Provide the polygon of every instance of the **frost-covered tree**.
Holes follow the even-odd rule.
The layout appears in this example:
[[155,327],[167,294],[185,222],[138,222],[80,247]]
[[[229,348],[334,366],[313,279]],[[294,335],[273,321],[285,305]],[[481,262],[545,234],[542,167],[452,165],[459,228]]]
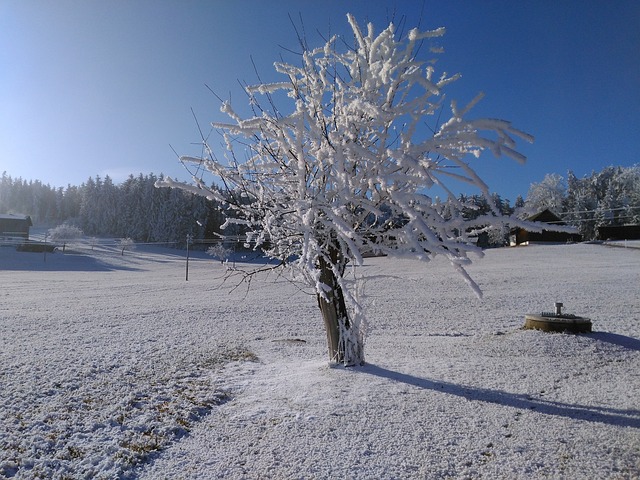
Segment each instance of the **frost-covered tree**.
[[63,252],[65,251],[67,243],[83,236],[83,231],[79,228],[69,224],[65,223],[54,228],[48,230],[48,235],[52,241],[57,242],[63,242]]
[[530,212],[537,213],[545,209],[549,209],[554,213],[559,214],[563,212],[563,204],[565,200],[567,188],[563,177],[555,173],[553,174],[547,174],[541,182],[531,184],[527,195],[526,204]]
[[121,238],[118,242],[118,247],[121,251],[121,255],[123,256],[125,251],[126,250],[130,251],[135,249],[135,244],[134,240],[128,237],[126,238]]
[[[467,230],[475,225],[485,226],[490,221],[486,215],[467,222],[459,213],[462,209],[450,187],[450,179],[474,185],[490,203],[489,189],[469,164],[485,150],[523,162],[525,158],[516,151],[515,136],[531,142],[531,136],[513,128],[509,122],[495,119],[467,119],[468,112],[481,96],[462,108],[453,100],[446,115],[443,90],[460,76],[436,73],[432,62],[421,62],[416,56],[422,44],[444,34],[444,28],[423,32],[413,29],[404,38],[397,35],[393,23],[377,35],[370,23],[364,32],[351,15],[347,15],[356,43],[350,49],[337,37],[330,38],[321,48],[303,50],[301,64],[275,63],[275,70],[285,78],[279,83],[253,85],[246,90],[255,115],[243,119],[226,100],[220,109],[230,117],[230,122],[212,124],[223,134],[226,155],[220,159],[207,144],[205,158],[182,157],[182,161],[205,167],[228,192],[222,194],[194,176],[194,186],[168,179],[158,185],[182,188],[197,194],[204,194],[226,206],[229,225],[240,224],[248,228],[248,241],[293,271],[315,291],[327,333],[330,361],[352,365],[364,362],[363,337],[364,308],[354,276],[356,266],[363,263],[363,253],[373,249],[388,255],[413,258],[425,262],[442,254],[479,295],[479,289],[463,268],[470,263],[469,252],[481,254],[481,250],[470,243]],[[434,185],[450,195],[447,203],[427,195]],[[274,99],[284,99],[283,92],[291,102],[288,111]],[[499,214],[494,206],[490,217]]]
[[226,248],[221,242],[217,244],[212,246],[207,249],[207,254],[213,257],[218,259],[222,263],[228,260],[232,253],[233,253],[231,249]]

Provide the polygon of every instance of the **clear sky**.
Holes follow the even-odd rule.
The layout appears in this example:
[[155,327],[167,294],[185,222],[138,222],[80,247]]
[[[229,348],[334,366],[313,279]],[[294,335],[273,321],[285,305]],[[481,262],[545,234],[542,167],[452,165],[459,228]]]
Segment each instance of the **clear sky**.
[[184,179],[188,178],[169,145],[181,154],[197,154],[198,132],[190,108],[204,127],[212,120],[222,120],[218,102],[204,84],[226,99],[230,95],[236,109],[247,104],[238,82],[257,83],[251,56],[263,81],[276,80],[272,65],[288,49],[299,50],[290,15],[299,27],[301,17],[309,45],[323,44],[320,34],[349,33],[346,12],[352,12],[360,22],[371,21],[379,32],[393,19],[406,21],[405,31],[419,24],[423,30],[444,26],[448,32],[439,42],[446,49],[435,68],[463,74],[448,96],[468,103],[480,90],[487,95],[470,115],[505,119],[537,138],[534,144],[520,144],[529,161],[523,167],[508,159],[496,161],[487,153],[478,170],[491,189],[512,200],[550,172],[565,175],[570,169],[580,177],[609,165],[639,164],[640,130],[640,1],[491,0],[481,1],[261,0],[126,0],[0,0],[0,169],[15,178],[37,179],[54,186],[80,185],[90,177],[109,175],[117,183],[132,173],[162,173]]

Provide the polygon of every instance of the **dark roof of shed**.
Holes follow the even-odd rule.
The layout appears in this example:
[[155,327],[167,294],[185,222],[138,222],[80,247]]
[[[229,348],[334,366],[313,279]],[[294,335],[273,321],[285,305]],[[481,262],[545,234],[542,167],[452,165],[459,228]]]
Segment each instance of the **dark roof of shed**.
[[551,223],[559,225],[565,225],[565,224],[560,217],[547,208],[544,210],[527,218],[528,221],[534,221],[538,222]]
[[28,222],[29,226],[33,226],[32,220],[30,216],[29,215],[15,214],[0,214],[0,220],[13,220],[24,221]]

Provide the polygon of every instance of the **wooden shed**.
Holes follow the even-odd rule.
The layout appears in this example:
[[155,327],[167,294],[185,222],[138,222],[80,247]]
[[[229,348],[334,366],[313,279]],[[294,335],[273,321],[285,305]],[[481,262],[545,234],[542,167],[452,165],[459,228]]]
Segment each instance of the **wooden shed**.
[[0,214],[0,239],[18,238],[29,239],[29,230],[32,225],[33,227],[31,217],[27,215],[11,214]]
[[[540,232],[532,232],[520,227],[516,227],[510,231],[510,244],[511,246],[533,243],[559,243],[578,242],[583,239],[576,229],[574,233],[558,232],[544,229]],[[546,223],[553,225],[566,226],[566,223],[558,216],[549,209],[544,210],[526,219],[526,221]]]

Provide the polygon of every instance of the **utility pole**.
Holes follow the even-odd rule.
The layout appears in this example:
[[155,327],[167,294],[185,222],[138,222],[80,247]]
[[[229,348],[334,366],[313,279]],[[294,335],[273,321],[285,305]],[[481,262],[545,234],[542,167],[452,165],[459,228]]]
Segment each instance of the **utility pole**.
[[189,281],[189,247],[190,243],[192,240],[192,236],[191,234],[187,234],[186,240],[187,244],[187,249],[186,266],[186,270],[185,281]]
[[[186,237],[187,247],[186,268],[185,281],[189,281],[189,246],[190,244],[193,240],[193,234],[189,233]],[[201,227],[203,227],[203,225],[200,221],[196,220],[197,225]]]

